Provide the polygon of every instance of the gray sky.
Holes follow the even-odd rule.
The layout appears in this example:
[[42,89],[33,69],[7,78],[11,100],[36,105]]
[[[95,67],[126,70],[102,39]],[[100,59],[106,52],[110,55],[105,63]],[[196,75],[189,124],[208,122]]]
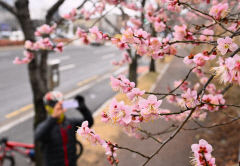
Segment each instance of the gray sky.
[[[31,17],[33,19],[44,19],[47,11],[57,0],[29,0],[30,3],[29,6]],[[60,15],[62,15],[69,12],[70,11],[75,7],[77,7],[81,4],[83,0],[65,0],[65,1],[61,6],[59,11]],[[15,0],[3,0],[12,5],[14,5],[13,4]],[[113,12],[117,14],[121,14],[121,12],[116,9],[110,12]],[[130,14],[134,14],[134,12],[130,10],[126,9],[125,12]],[[92,4],[90,3],[91,4],[86,3],[87,7],[91,8]],[[109,8],[109,6],[106,7]]]
[[[30,0],[30,9],[31,17],[34,19],[39,19],[44,18],[45,14],[46,16],[46,11],[58,0]],[[63,13],[68,13],[72,8],[77,7],[80,3],[81,5],[82,0],[66,0],[62,6],[61,5],[60,11],[60,15],[65,14]]]

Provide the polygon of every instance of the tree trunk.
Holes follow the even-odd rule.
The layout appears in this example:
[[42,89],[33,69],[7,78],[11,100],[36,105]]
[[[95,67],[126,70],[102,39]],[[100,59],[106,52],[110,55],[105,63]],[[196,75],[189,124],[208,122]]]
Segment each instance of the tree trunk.
[[151,59],[149,69],[150,72],[155,72],[156,71],[155,66],[155,61],[152,57]]
[[[41,122],[46,119],[46,113],[43,102],[43,98],[45,94],[48,90],[47,85],[47,52],[41,52],[42,56],[41,56],[36,53],[35,54],[35,58],[28,65],[28,72],[32,91],[33,95],[33,100],[35,113],[34,122],[34,129],[35,129],[37,125]],[[27,0],[17,0],[15,4],[15,5],[17,12],[17,17],[20,24],[25,37],[25,40],[28,40],[35,41],[35,37],[34,34],[35,28],[31,19],[30,18],[29,10],[28,5],[29,7],[29,1]],[[39,142],[35,142],[36,162],[36,166],[41,166],[43,165],[42,154],[40,147],[40,143]],[[41,57],[36,57],[39,56]]]
[[135,83],[137,87],[137,71],[138,63],[137,58],[138,60],[138,56],[136,53],[132,58],[132,62],[129,66],[129,79],[131,82],[135,82]]
[[[155,65],[155,61],[152,57],[149,65],[149,71],[151,72],[155,72],[156,70]],[[152,38],[153,37],[157,37],[157,34],[152,24],[150,24],[150,29]]]

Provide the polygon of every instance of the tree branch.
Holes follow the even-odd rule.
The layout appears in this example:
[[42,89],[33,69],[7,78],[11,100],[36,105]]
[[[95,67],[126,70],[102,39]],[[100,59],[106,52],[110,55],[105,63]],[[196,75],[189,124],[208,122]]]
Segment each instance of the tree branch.
[[55,13],[63,3],[65,0],[58,0],[48,11],[46,17],[46,23],[49,24],[51,22],[52,18],[53,17]]
[[183,128],[183,130],[196,130],[204,128],[207,129],[218,127],[228,125],[236,121],[240,120],[240,117],[236,117],[238,118],[234,118],[233,120],[226,122],[213,125],[209,126],[206,126],[202,125],[199,123],[198,122],[194,121],[199,127],[191,128]]
[[0,6],[1,6],[8,11],[14,15],[17,16],[17,14],[16,9],[5,2],[1,1],[0,2]]
[[176,136],[187,122],[192,115],[195,110],[196,109],[192,109],[190,113],[186,118],[181,124],[168,139],[166,139],[158,149],[158,150],[153,153],[150,157],[150,158],[146,160],[146,162],[142,165],[144,166],[156,155],[157,155],[164,146]]

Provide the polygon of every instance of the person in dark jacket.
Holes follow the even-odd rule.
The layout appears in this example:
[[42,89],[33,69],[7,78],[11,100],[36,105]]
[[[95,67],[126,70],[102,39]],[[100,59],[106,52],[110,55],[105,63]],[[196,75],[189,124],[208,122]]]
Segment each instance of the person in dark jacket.
[[84,98],[80,96],[76,96],[75,98],[78,102],[79,105],[77,109],[83,116],[83,118],[69,118],[65,117],[64,112],[67,111],[62,108],[62,100],[63,98],[60,92],[53,91],[47,93],[44,98],[45,103],[46,103],[45,107],[49,115],[47,119],[38,125],[35,131],[35,140],[41,142],[44,155],[44,160],[45,166],[76,166],[76,159],[77,161],[76,152],[76,131],[78,126],[81,126],[82,122],[86,120],[88,121],[90,126],[94,125],[93,124],[93,119],[91,114],[89,110],[86,106],[84,102]]

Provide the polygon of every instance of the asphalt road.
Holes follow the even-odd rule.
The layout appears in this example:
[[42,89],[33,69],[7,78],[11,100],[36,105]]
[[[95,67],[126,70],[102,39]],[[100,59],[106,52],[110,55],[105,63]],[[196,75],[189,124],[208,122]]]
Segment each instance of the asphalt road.
[[[109,76],[117,72],[123,72],[122,68],[118,69],[114,71],[114,67],[111,65],[110,61],[117,58],[117,59],[121,58],[119,51],[113,47],[107,46],[95,47],[89,46],[85,47],[73,46],[68,46],[62,54],[54,54],[50,55],[50,61],[52,60],[61,59],[60,68],[60,86],[56,89],[61,91],[69,97],[75,96],[76,94],[80,94],[85,97],[87,106],[89,107],[92,112],[96,111],[103,103],[114,95],[114,93],[109,85]],[[30,85],[29,85],[26,65],[13,65],[12,62],[16,55],[21,55],[23,49],[17,48],[0,50],[0,78],[1,82],[0,87],[0,103],[1,107],[0,112],[0,128],[8,127],[4,130],[0,131],[0,137],[7,136],[10,140],[28,143],[33,143],[33,112],[30,105],[32,100]],[[16,154],[17,165],[28,165],[26,160],[22,157]],[[67,116],[82,116],[74,110],[67,111]]]
[[[112,60],[115,58],[119,58],[121,57],[116,55],[120,53],[113,47],[108,46],[94,47],[89,46],[85,47],[68,46],[63,53],[51,54],[49,61],[58,59],[61,61],[59,69],[60,69],[60,85],[57,89],[61,91],[65,94],[72,90],[77,88],[82,85],[91,81],[100,76],[112,71],[113,67],[110,62]],[[27,69],[27,65],[13,65],[12,62],[15,57],[19,55],[21,56],[22,50],[20,49],[12,49],[8,50],[0,50],[0,78],[1,82],[0,87],[0,103],[1,107],[0,112],[0,123],[7,118],[11,118],[18,115],[26,110],[32,102],[31,90],[30,85],[28,79]],[[12,115],[13,112],[17,112],[18,113]]]

